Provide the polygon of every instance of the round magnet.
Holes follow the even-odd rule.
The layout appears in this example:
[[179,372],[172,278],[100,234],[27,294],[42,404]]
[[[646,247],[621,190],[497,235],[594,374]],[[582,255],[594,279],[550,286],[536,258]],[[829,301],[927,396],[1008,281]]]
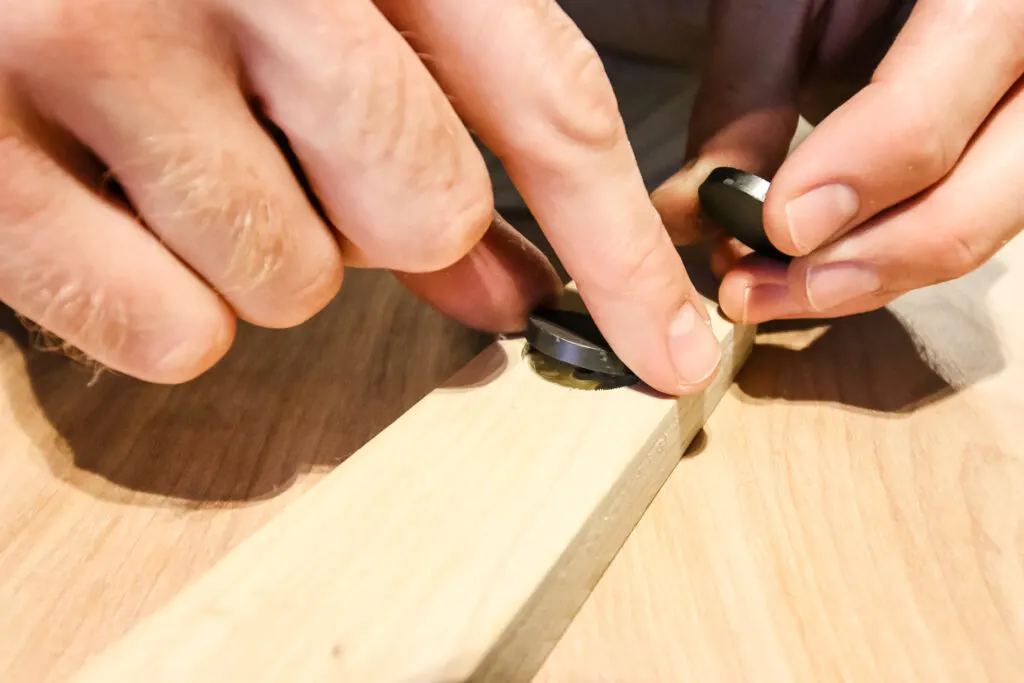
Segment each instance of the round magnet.
[[583,370],[608,376],[633,377],[635,376],[613,352],[591,317],[586,312],[550,307],[543,307],[534,311],[530,316],[525,336],[527,343],[538,352]]
[[720,167],[711,172],[699,189],[698,196],[702,211],[728,234],[759,254],[788,262],[792,257],[778,250],[771,242],[765,232],[763,222],[763,209],[770,183],[757,175],[727,167]]

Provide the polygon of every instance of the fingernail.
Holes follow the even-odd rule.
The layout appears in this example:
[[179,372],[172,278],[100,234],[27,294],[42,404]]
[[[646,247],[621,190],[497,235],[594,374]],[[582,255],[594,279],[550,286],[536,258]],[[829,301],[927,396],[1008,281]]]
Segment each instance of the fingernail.
[[876,271],[869,266],[850,262],[842,262],[812,267],[808,270],[806,280],[806,296],[812,307],[819,312],[831,309],[879,291],[882,285],[881,280]]
[[670,326],[669,335],[670,348],[681,389],[702,383],[715,373],[720,362],[721,354],[718,342],[709,324],[700,315],[693,304],[688,301],[681,308]]
[[790,237],[794,245],[802,255],[809,253],[823,244],[828,238],[842,230],[858,213],[860,206],[859,198],[853,188],[842,184],[832,184],[815,189],[790,201],[786,207],[786,212]]

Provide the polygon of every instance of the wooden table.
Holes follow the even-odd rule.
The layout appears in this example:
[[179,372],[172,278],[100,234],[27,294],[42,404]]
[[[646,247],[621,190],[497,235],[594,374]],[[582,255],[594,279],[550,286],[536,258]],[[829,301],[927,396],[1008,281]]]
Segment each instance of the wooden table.
[[[1020,681],[1024,670],[1024,411],[1024,239],[1016,240],[988,265],[964,279],[907,296],[885,310],[829,323],[767,326],[737,383],[713,416],[702,440],[674,473],[539,674],[538,683],[632,683],[696,681]],[[482,348],[488,340],[429,311],[384,273],[350,273],[342,297],[302,329],[275,332],[244,327],[230,356],[210,373],[182,388],[148,386],[113,374],[98,378],[58,355],[32,351],[22,328],[8,311],[0,338],[0,682],[50,683],[64,680],[85,660],[168,600]],[[658,145],[651,153],[662,166],[670,156]]]
[[733,390],[709,421],[705,448],[680,464],[538,676],[538,683],[685,681],[986,681],[1006,683],[1024,680],[1024,437],[1024,241],[1021,237],[988,266],[960,281],[908,296],[888,309],[824,325],[766,329]]

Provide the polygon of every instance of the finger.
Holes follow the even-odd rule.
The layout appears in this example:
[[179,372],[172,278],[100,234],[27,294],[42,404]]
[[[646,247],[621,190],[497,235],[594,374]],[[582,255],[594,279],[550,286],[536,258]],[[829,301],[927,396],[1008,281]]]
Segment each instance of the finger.
[[710,228],[703,226],[698,200],[698,188],[713,169],[723,166],[734,167],[770,178],[781,164],[789,150],[798,122],[797,100],[805,52],[814,26],[807,1],[760,3],[741,0],[725,0],[711,4],[709,32],[711,48],[702,76],[690,122],[686,154],[688,163],[652,193],[652,198],[676,244],[691,243],[706,234]]
[[730,271],[738,265],[741,260],[754,252],[736,239],[724,237],[717,237],[714,242],[715,246],[711,254],[709,266],[712,274],[720,280]]
[[493,213],[493,198],[485,161],[445,96],[411,48],[369,1],[300,0],[284,3],[273,0],[222,0],[236,30],[252,86],[263,99],[268,116],[285,132],[330,220],[344,234],[346,263],[412,272],[426,272],[445,268],[462,258],[487,230]]
[[738,261],[723,278],[719,290],[719,302],[724,314],[729,318],[745,324],[756,324],[770,320],[808,317],[807,307],[797,301],[790,284],[790,277],[786,266],[774,260],[755,255],[751,255]]
[[[338,242],[314,211],[278,149],[250,113],[226,56],[218,56],[216,46],[200,44],[189,50],[172,51],[166,47],[189,27],[166,22],[139,37],[121,36],[95,37],[91,57],[71,67],[65,53],[52,54],[52,61],[68,69],[38,74],[34,91],[39,102],[107,162],[149,229],[223,295],[241,317],[262,326],[283,327],[299,324],[323,308],[338,293],[343,273]],[[128,62],[120,57],[125,44],[141,54]],[[144,87],[140,86],[142,64],[150,70]]]
[[752,322],[778,317],[830,317],[874,310],[905,292],[961,277],[985,263],[1024,227],[1024,209],[1014,188],[992,179],[1015,178],[1024,172],[1024,142],[1018,133],[1024,125],[1024,86],[1018,84],[981,130],[951,174],[926,193],[881,216],[808,257],[794,260],[787,275],[784,296],[778,280],[761,266],[741,268],[729,274],[722,286],[723,308],[739,316],[746,288],[753,290],[746,317]]
[[40,129],[37,125],[24,126],[14,118],[0,100],[0,154],[7,172],[0,174],[0,300],[102,365],[147,381],[166,383],[186,382],[210,367],[228,350],[234,333],[234,318],[225,304],[124,211],[98,198],[43,151],[49,141],[37,140],[27,131]]
[[426,3],[381,0],[377,3],[421,53],[427,54],[434,76],[452,96],[461,116],[499,158],[576,284],[591,313],[616,352],[646,383],[665,393],[676,394],[704,387],[716,373],[721,355],[717,341],[706,323],[707,315],[652,204],[631,151],[613,93],[596,52],[553,0],[489,3],[448,0]]
[[871,83],[824,120],[778,171],[767,198],[765,210],[766,228],[772,241],[784,252],[802,256],[842,235],[871,218],[930,187],[948,173],[991,110],[1024,71],[1024,52],[1019,48],[1024,24],[1024,4],[1010,0],[970,3],[952,0],[919,1],[900,35],[878,69]]
[[472,328],[495,333],[518,333],[524,329],[530,312],[541,302],[559,292],[561,284],[557,274],[541,251],[527,240],[496,213],[493,223],[481,241],[464,257],[450,267],[432,273],[395,273],[399,280],[414,293],[442,312]]

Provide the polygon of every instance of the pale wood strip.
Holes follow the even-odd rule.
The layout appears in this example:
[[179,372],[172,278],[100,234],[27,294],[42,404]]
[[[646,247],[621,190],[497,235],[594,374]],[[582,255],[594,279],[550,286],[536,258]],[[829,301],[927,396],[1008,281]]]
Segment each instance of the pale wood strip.
[[541,379],[524,359],[521,340],[503,340],[489,347],[443,387],[438,388],[192,585],[85,667],[74,680],[79,683],[129,681],[291,681],[351,681],[382,683],[529,680],[731,383],[750,350],[755,330],[714,318],[714,327],[725,348],[722,372],[706,393],[677,401],[635,389],[579,392]]

